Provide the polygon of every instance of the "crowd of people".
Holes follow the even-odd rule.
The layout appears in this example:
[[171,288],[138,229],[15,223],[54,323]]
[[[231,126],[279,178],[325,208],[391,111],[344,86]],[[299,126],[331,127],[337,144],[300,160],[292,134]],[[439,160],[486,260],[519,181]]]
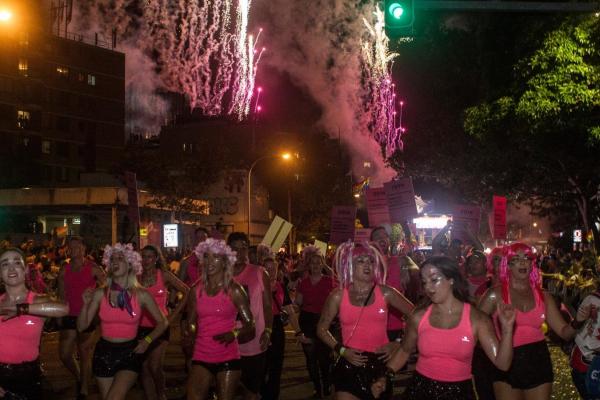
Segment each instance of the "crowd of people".
[[323,254],[314,246],[306,246],[299,255],[275,254],[266,245],[251,246],[247,235],[238,231],[229,234],[226,241],[212,237],[202,226],[195,231],[196,246],[183,260],[170,253],[166,260],[159,247],[116,243],[100,249],[89,249],[82,237],[72,236],[56,247],[49,239],[38,246],[30,240],[13,247],[7,240],[0,245],[0,398],[40,399],[42,373],[39,356],[42,331],[59,330],[59,358],[75,379],[77,398],[87,398],[94,377],[102,399],[124,399],[138,381],[147,399],[166,399],[166,383],[163,368],[166,349],[171,339],[170,328],[179,323],[188,399],[279,399],[286,343],[286,329],[292,331],[305,356],[307,373],[317,398],[356,399],[392,399],[396,373],[416,360],[415,370],[402,399],[551,399],[554,376],[547,340],[550,332],[569,346],[573,382],[583,399],[596,399],[600,394],[599,374],[590,373],[600,369],[600,323],[597,318],[600,296],[597,286],[597,259],[578,252],[569,257],[516,242],[484,251],[482,244],[470,233],[465,243],[453,237],[451,224],[434,238],[432,251],[426,254],[414,247],[408,232],[404,241],[392,243],[390,226],[373,228],[369,242],[342,242],[332,254]]

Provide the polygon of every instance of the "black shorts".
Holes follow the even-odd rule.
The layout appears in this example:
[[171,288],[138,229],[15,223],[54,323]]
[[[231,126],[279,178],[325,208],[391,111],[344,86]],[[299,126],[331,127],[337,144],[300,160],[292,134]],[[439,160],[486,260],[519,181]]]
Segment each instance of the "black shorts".
[[513,350],[513,359],[510,369],[506,372],[496,369],[494,378],[494,382],[498,381],[507,383],[514,389],[525,390],[532,389],[546,383],[552,383],[554,380],[554,376],[550,354],[545,340],[516,347]]
[[476,400],[472,380],[468,380],[456,382],[442,382],[428,378],[415,371],[414,375],[410,384],[402,398],[404,400]]
[[[163,342],[169,342],[170,338],[170,330],[168,327],[160,336],[152,341],[144,354],[148,354],[154,350],[157,346]],[[150,327],[138,327],[138,334],[137,339],[142,340],[152,332],[156,328]]]
[[[59,330],[77,330],[77,316],[66,316],[61,318],[61,320],[59,324]],[[87,329],[82,332],[83,333],[91,333],[95,330],[96,326],[95,322],[93,321]]]
[[8,399],[12,398],[24,400],[36,400],[42,398],[41,371],[39,360],[17,364],[0,364],[0,386],[9,393],[3,398]]
[[368,360],[366,364],[360,367],[350,364],[345,358],[341,357],[336,363],[333,370],[333,383],[336,392],[347,392],[360,399],[369,400],[374,398],[371,392],[371,387],[379,378],[386,377],[386,390],[378,399],[390,399],[393,391],[392,383],[386,376],[387,369],[384,361],[380,360],[378,354],[366,352],[361,354],[367,356]]
[[193,360],[192,363],[194,365],[199,365],[203,367],[208,370],[212,374],[216,376],[219,372],[234,371],[241,371],[241,364],[240,359],[231,360],[217,363],[211,363],[197,360]]
[[139,354],[133,352],[138,343],[137,339],[121,343],[113,343],[101,338],[96,345],[93,357],[92,366],[93,372],[96,377],[105,378],[114,377],[117,372],[125,370],[132,371],[138,373],[141,371],[143,355]]
[[260,391],[262,380],[263,382],[266,366],[266,351],[257,355],[251,356],[242,356],[240,360],[242,374],[241,377],[241,382],[247,390],[253,393],[258,394]]

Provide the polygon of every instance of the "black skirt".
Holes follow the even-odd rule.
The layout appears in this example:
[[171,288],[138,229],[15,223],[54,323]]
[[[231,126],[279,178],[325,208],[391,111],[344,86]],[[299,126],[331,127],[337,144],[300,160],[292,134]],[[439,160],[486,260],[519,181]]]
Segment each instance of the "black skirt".
[[516,347],[513,348],[513,359],[510,369],[506,372],[496,369],[494,380],[507,383],[514,389],[525,390],[532,389],[546,383],[552,383],[554,380],[554,376],[550,354],[545,340]]
[[4,397],[8,399],[27,400],[36,400],[42,398],[41,379],[41,369],[39,360],[17,364],[0,364],[0,386],[8,393]]
[[378,398],[379,400],[390,399],[393,391],[392,381],[386,375],[387,368],[384,361],[379,359],[379,354],[363,352],[362,355],[367,356],[368,360],[365,365],[360,367],[352,365],[344,358],[341,356],[334,366],[333,373],[333,383],[336,392],[347,392],[362,400],[370,400],[375,399],[371,391],[371,386],[378,380],[382,378],[386,378],[386,390]]
[[473,387],[472,381],[468,380],[456,382],[443,382],[431,379],[415,372],[411,383],[402,398],[404,400],[474,400],[476,399]]
[[92,366],[93,372],[96,377],[105,378],[114,377],[117,372],[125,370],[132,371],[138,373],[141,371],[143,355],[139,354],[133,352],[138,343],[137,339],[121,343],[113,343],[101,338],[96,345],[93,357]]

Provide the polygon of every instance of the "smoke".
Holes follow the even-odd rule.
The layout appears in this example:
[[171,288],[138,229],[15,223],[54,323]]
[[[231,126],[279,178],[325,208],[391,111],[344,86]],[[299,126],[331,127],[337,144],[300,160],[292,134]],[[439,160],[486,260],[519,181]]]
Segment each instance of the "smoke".
[[[353,156],[353,173],[357,176],[371,176],[371,181],[375,186],[389,180],[395,175],[395,171],[385,165],[380,146],[373,138],[369,129],[372,114],[365,110],[364,101],[370,94],[365,88],[363,65],[361,58],[361,42],[372,40],[362,18],[374,23],[375,4],[360,4],[356,1],[340,0],[313,0],[307,1],[271,0],[256,3],[260,9],[257,14],[264,17],[269,44],[269,56],[264,60],[275,68],[290,75],[297,86],[305,89],[323,109],[319,125],[335,138],[339,133]],[[365,162],[370,162],[371,168],[365,168]]]

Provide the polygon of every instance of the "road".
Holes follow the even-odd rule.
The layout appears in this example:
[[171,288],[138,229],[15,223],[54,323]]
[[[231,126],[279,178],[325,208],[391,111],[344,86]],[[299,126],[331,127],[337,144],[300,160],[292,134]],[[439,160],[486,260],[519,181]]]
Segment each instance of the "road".
[[[44,399],[67,400],[75,399],[75,380],[62,365],[58,357],[58,333],[47,333],[43,335],[41,359],[44,372]],[[292,331],[286,335],[286,352],[282,379],[281,400],[304,400],[313,399],[313,390],[308,378],[303,354],[300,346],[296,344]],[[183,366],[183,356],[180,350],[178,329],[174,327],[171,333],[172,341],[168,347],[165,362],[165,369],[167,380],[167,393],[168,399],[185,399],[184,391],[186,376]],[[567,358],[557,347],[551,347],[551,351],[556,378],[554,391],[552,399],[559,400],[566,400],[577,399],[574,388],[571,383]],[[408,383],[410,379],[410,372],[398,374],[398,380],[395,384],[395,398],[400,398],[400,394]],[[130,393],[127,399],[131,400],[144,399],[143,391],[137,385]],[[99,400],[100,398],[94,385],[88,400]]]

